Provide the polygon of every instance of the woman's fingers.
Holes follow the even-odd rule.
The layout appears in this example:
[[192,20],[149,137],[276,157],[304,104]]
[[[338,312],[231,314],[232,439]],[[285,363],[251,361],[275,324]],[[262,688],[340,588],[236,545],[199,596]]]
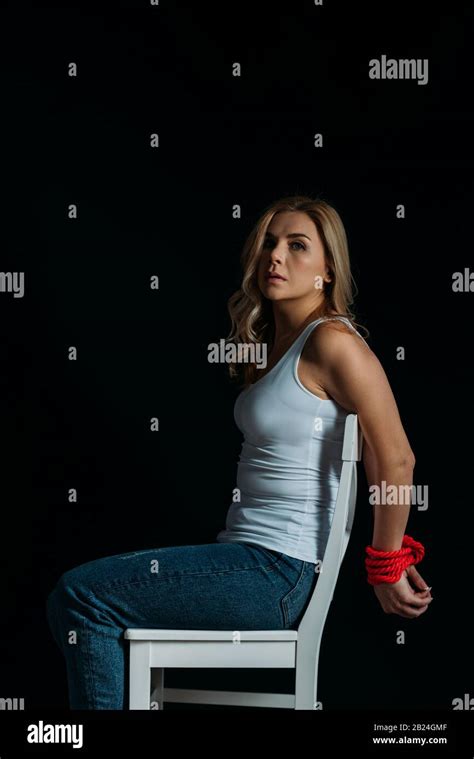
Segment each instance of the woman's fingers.
[[427,584],[417,570],[414,565],[409,565],[406,570],[407,574],[411,581],[420,591],[424,591],[428,592],[429,590]]
[[396,614],[406,618],[414,618],[419,616],[427,610],[429,605],[433,599],[428,591],[424,592],[416,592],[410,584],[407,573],[404,574],[397,583],[381,583],[374,588],[376,594],[385,612]]
[[428,609],[428,604],[418,608],[414,608],[410,605],[406,604],[405,605],[401,605],[393,612],[403,617],[410,618],[414,618],[418,617],[422,614]]
[[400,593],[392,599],[392,613],[400,614],[403,616],[412,617],[416,617],[427,610],[431,600],[419,598],[416,594],[408,599],[405,593]]
[[401,605],[406,606],[410,606],[418,608],[422,607],[427,606],[431,603],[433,599],[424,597],[419,597],[419,595],[414,595],[408,598],[404,595],[399,597],[398,601]]

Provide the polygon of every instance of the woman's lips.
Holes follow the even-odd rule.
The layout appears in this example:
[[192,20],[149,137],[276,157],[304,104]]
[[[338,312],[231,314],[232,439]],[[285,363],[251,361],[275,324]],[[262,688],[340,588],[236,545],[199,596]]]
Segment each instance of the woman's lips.
[[270,275],[266,277],[267,282],[274,284],[278,283],[282,283],[287,280],[285,280],[280,276],[274,276]]

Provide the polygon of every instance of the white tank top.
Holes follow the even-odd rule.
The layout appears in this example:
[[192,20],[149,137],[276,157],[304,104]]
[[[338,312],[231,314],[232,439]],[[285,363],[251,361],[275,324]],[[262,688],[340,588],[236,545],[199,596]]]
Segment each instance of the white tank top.
[[314,328],[323,321],[338,319],[343,321],[364,340],[345,316],[323,317],[310,323],[270,371],[239,394],[234,405],[234,419],[244,438],[237,470],[237,486],[240,499],[232,503],[228,510],[225,529],[217,533],[216,542],[246,542],[283,553],[292,557],[314,563],[323,559],[334,511],[342,466],[341,460],[345,421],[348,412],[336,402],[319,398],[303,386],[297,375],[298,362],[307,338]]

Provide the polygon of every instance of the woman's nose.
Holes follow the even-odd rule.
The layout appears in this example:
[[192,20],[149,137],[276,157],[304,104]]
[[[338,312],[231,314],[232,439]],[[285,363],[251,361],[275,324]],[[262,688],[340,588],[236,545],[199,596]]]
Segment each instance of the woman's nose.
[[271,251],[270,256],[270,260],[281,261],[282,257],[282,254],[280,249],[275,246]]

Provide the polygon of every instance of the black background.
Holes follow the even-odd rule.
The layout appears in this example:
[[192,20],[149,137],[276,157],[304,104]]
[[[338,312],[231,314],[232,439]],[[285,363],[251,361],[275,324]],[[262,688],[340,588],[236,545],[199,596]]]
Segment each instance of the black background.
[[[0,395],[3,448],[1,474],[2,651],[0,697],[25,697],[26,708],[67,706],[65,667],[45,622],[45,598],[63,571],[93,558],[149,547],[213,542],[229,507],[241,441],[231,410],[238,390],[228,379],[226,366],[207,363],[207,345],[228,335],[227,299],[240,284],[240,248],[264,207],[281,196],[298,193],[322,197],[337,208],[345,224],[358,293],[354,309],[388,375],[416,461],[414,484],[429,486],[429,510],[413,510],[407,532],[423,542],[428,553],[419,570],[432,587],[434,600],[426,615],[412,621],[384,614],[364,576],[364,548],[371,536],[371,514],[362,466],[356,521],[323,637],[318,695],[326,709],[363,708],[451,709],[452,699],[474,693],[472,657],[472,293],[452,293],[452,273],[474,265],[472,239],[473,199],[472,6],[419,3],[326,3],[321,7],[298,0],[279,6],[269,2],[210,5],[178,2],[97,4],[75,3],[12,4],[1,25],[2,158],[4,193],[1,229],[1,271],[25,271],[25,297],[0,293]],[[255,690],[270,684],[291,692],[290,672],[172,672],[167,683]],[[429,82],[368,79],[368,61],[383,54],[396,58],[429,58]],[[68,204],[78,203],[79,220],[67,220]],[[324,133],[324,149],[313,148],[314,133]],[[78,347],[79,361],[67,361],[68,346]],[[160,418],[160,433],[149,432],[150,417]],[[70,487],[78,488],[79,503],[67,503]],[[149,134],[159,133],[160,148],[149,148]],[[149,290],[149,277],[159,275],[160,291]],[[69,62],[78,64],[78,78],[66,76]],[[396,204],[406,205],[406,219],[396,219]],[[242,77],[232,77],[232,63],[242,64]],[[232,205],[242,206],[242,219],[232,219]],[[405,630],[406,645],[396,645],[397,630]],[[396,360],[397,346],[406,347],[405,361]]]

